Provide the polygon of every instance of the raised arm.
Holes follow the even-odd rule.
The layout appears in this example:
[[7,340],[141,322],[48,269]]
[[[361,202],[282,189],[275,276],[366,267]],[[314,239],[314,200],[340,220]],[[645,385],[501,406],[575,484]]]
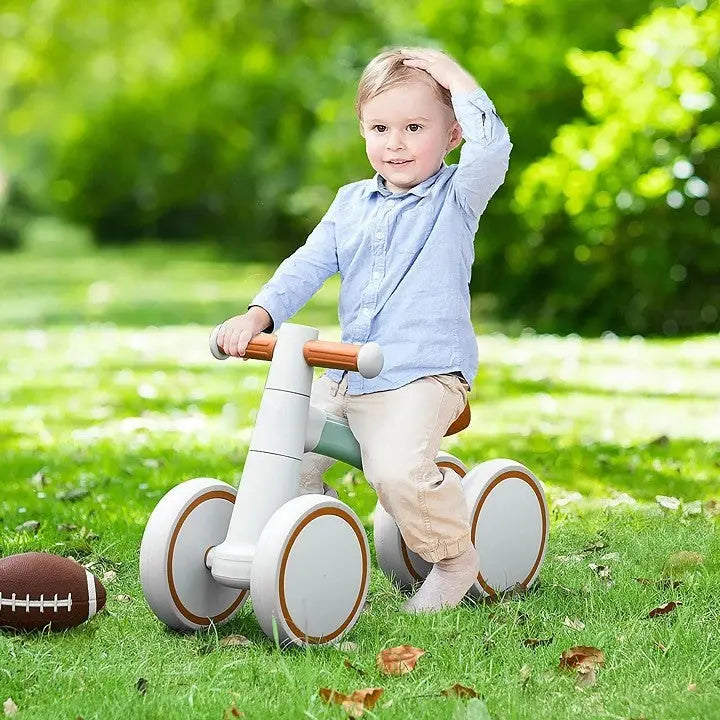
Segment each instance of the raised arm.
[[499,117],[491,100],[474,78],[451,57],[440,51],[415,51],[409,49],[404,53],[408,56],[404,64],[424,70],[451,93],[453,107],[465,141],[461,149],[459,165],[454,178],[454,189],[457,201],[464,210],[474,218],[479,217],[485,209],[490,199],[503,182],[508,168],[510,153],[512,146],[507,129]]

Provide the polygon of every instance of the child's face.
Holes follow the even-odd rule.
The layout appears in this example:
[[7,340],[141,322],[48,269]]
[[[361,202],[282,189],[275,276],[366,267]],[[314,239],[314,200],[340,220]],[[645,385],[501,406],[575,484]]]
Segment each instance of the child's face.
[[461,129],[448,109],[436,95],[428,84],[418,81],[385,91],[365,103],[362,108],[361,133],[366,141],[366,152],[371,165],[386,181],[387,188],[393,192],[402,192],[419,184],[431,176],[439,169],[446,154],[461,142]]

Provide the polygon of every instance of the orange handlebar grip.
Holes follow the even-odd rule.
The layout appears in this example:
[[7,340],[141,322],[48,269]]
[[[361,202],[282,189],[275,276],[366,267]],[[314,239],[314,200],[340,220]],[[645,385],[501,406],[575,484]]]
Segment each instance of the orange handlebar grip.
[[272,360],[273,355],[277,340],[277,336],[273,334],[259,334],[254,337],[247,346],[245,353],[246,358],[269,361]]
[[345,370],[356,371],[358,356],[361,346],[356,346],[349,344],[336,342],[313,340],[305,343],[303,353],[306,362],[312,366]]

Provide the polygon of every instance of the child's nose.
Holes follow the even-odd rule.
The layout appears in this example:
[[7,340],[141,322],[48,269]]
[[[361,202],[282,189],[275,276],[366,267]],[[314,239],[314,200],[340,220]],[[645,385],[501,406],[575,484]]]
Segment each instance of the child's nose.
[[389,150],[399,149],[405,146],[402,138],[402,134],[398,131],[390,131],[387,136],[386,143],[386,148]]

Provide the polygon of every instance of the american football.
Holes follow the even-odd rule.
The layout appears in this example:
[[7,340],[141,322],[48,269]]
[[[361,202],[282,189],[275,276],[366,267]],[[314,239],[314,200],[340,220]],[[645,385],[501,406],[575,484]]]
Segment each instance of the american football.
[[42,629],[49,625],[50,630],[60,630],[80,625],[91,618],[105,606],[106,590],[93,574],[74,560],[57,555],[40,552],[29,552],[0,558],[0,627],[22,630]]

